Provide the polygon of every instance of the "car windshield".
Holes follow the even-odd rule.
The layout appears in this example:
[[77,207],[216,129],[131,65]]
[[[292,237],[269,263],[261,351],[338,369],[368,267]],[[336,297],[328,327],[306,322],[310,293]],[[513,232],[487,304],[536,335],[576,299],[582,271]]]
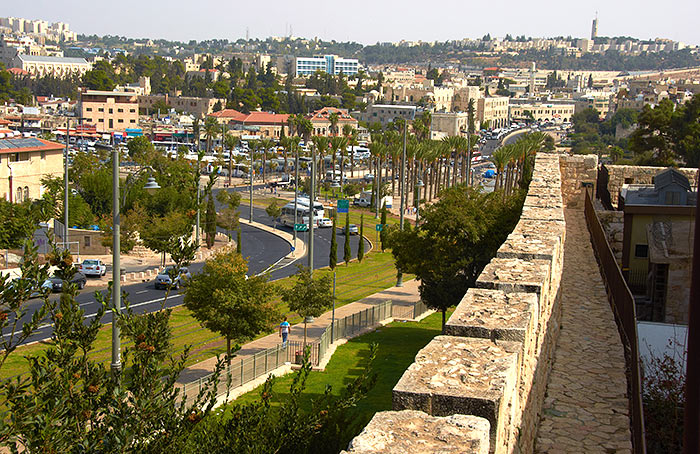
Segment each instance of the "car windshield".
[[96,260],[84,260],[83,265],[93,266],[98,264],[98,261]]

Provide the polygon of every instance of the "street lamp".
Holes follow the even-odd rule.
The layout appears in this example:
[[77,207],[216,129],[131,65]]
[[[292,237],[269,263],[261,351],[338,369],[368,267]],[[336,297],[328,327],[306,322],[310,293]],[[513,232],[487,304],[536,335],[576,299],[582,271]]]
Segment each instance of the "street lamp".
[[[120,349],[120,331],[117,321],[117,316],[121,311],[121,295],[120,240],[120,210],[119,187],[119,149],[112,148],[113,174],[113,261],[112,265],[113,269],[113,277],[112,300],[113,304],[112,315],[112,352],[111,369],[114,374],[121,370]],[[154,177],[149,177],[144,187],[147,192],[151,194],[160,188]],[[151,167],[144,167],[132,176],[134,177],[145,170],[152,171]],[[128,177],[124,190],[124,202],[126,199],[126,195],[128,188]]]
[[416,219],[415,224],[417,228],[419,224],[420,214],[420,190],[425,186],[422,180],[423,179],[417,179],[419,180],[415,183],[416,191],[416,199],[415,197],[416,205]]

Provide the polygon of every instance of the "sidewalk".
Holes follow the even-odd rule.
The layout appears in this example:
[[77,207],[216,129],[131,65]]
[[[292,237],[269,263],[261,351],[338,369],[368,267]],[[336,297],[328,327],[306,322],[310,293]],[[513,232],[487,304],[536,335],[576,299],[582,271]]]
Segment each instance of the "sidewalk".
[[[335,314],[337,319],[359,312],[367,308],[389,300],[398,306],[411,306],[420,299],[418,290],[419,282],[414,279],[404,283],[403,287],[392,287],[336,309]],[[266,349],[274,347],[282,342],[276,330],[274,333],[247,343],[236,354],[235,361],[239,361]],[[217,361],[215,357],[203,361],[187,368],[180,375],[177,385],[181,385],[193,382],[213,372],[214,367]],[[319,341],[322,334],[331,323],[332,317],[332,311],[328,311],[319,317],[315,318],[314,322],[307,324],[307,343]],[[304,323],[292,325],[290,332],[289,340],[303,341],[304,329]]]
[[582,211],[566,210],[566,237],[561,289],[562,315],[561,328],[540,420],[535,449],[536,453],[592,452],[630,454],[632,450],[623,347],[594,254]]

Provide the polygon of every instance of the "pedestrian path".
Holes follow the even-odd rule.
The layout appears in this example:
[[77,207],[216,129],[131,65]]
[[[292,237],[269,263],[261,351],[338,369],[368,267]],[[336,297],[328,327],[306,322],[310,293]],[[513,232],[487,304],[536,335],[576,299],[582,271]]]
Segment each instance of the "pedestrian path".
[[[402,287],[392,287],[336,309],[334,316],[338,319],[351,315],[386,301],[392,301],[394,306],[413,306],[420,298],[418,290],[419,282],[415,280],[406,281]],[[282,341],[276,330],[274,333],[247,343],[236,354],[235,360],[239,361],[252,356],[259,352],[279,345]],[[200,362],[185,369],[181,374],[177,384],[181,385],[194,382],[212,373],[217,361],[215,357]],[[307,342],[310,343],[319,341],[323,333],[331,323],[333,315],[332,311],[328,311],[307,324]],[[303,341],[304,331],[304,323],[299,323],[291,326],[289,338],[290,341]]]
[[535,453],[632,453],[623,347],[594,254],[585,221],[583,211],[566,210],[566,234],[563,271],[561,284],[562,294],[562,315],[560,332],[539,425]]

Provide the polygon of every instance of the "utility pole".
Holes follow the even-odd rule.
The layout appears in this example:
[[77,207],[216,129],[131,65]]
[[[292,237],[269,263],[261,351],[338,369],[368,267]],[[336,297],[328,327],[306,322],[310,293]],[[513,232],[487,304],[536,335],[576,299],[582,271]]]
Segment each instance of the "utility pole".
[[405,177],[406,146],[407,132],[407,121],[408,120],[404,119],[404,130],[403,145],[401,162],[400,175],[400,181],[399,185],[400,193],[400,229],[403,230],[404,220],[404,212],[405,208],[404,203],[404,197],[405,185],[404,181]]
[[117,315],[121,309],[121,291],[120,286],[121,282],[120,259],[120,214],[119,179],[119,153],[118,149],[112,148],[113,172],[113,247],[112,245],[113,259],[112,263],[113,273],[112,302],[113,302],[112,317],[112,350],[111,369],[113,373],[119,372],[121,368],[120,353],[120,330],[117,321]]
[[296,144],[295,151],[295,165],[294,163],[295,171],[295,183],[294,206],[294,223],[295,225],[293,231],[294,246],[296,249],[297,238],[297,234],[296,225],[298,222],[297,218],[298,196],[298,188],[299,176],[298,172],[299,160],[299,155],[298,144]]
[[[333,301],[332,313],[331,336],[331,342],[332,344],[335,340],[334,329],[335,321],[335,317],[336,295],[336,270],[334,267],[333,272],[333,297],[332,301]],[[360,239],[362,241],[363,241],[361,237]]]
[[198,156],[196,174],[197,195],[197,199],[196,201],[197,205],[196,220],[196,234],[195,243],[199,248],[200,244],[200,176],[201,154],[198,148]]
[[313,275],[313,263],[314,241],[314,205],[315,183],[316,159],[316,153],[315,146],[312,145],[311,176],[311,188],[309,198],[309,222],[308,261],[308,265],[310,270],[310,274]]
[[[68,163],[69,157],[70,135],[70,119],[67,119],[66,136],[66,143],[64,165],[64,219],[64,248],[69,248],[69,179],[68,181],[69,176]],[[118,172],[118,166],[117,168],[117,174]]]
[[249,175],[250,184],[249,191],[250,198],[249,205],[249,223],[253,223],[253,171],[254,173],[253,165],[253,148],[249,147],[250,162]]

